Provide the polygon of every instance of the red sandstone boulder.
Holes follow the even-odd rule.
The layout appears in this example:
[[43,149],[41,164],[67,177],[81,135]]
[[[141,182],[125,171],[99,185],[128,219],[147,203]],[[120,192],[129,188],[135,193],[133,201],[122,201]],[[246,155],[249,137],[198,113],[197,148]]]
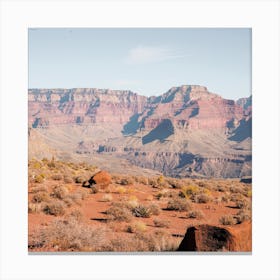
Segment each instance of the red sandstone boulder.
[[248,252],[252,251],[252,245],[251,234],[252,224],[248,222],[241,223],[243,224],[233,226],[221,227],[204,224],[204,225],[193,226],[188,228],[184,238],[179,246],[178,251],[202,251],[206,252],[215,251],[227,251]]
[[97,184],[101,186],[107,186],[111,183],[112,179],[110,174],[108,172],[104,171],[100,171],[91,177],[89,181],[88,181],[90,185]]

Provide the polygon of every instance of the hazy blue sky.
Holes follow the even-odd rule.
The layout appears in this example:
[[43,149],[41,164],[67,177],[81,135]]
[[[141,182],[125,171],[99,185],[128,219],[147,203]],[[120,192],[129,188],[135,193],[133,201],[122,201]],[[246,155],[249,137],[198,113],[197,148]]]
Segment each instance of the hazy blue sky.
[[251,29],[216,29],[208,28],[202,29],[198,28],[166,29],[145,28],[137,29],[112,29],[35,29],[29,29],[29,88],[67,88],[86,87],[120,89],[128,89],[143,95],[158,95],[163,93],[173,86],[196,84],[206,86],[209,91],[219,94],[226,98],[235,99],[251,95]]

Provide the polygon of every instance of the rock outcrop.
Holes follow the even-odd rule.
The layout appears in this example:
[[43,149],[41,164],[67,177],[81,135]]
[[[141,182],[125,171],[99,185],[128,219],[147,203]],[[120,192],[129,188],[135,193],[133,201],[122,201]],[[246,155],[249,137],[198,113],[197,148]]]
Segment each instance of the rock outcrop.
[[[209,92],[206,87],[195,85],[185,85],[180,87],[174,87],[162,95],[155,97],[145,97],[129,91],[107,90],[85,88],[69,89],[30,89],[28,94],[29,104],[29,128],[34,129],[42,134],[51,148],[61,150],[65,153],[83,155],[83,158],[105,154],[112,157],[123,158],[140,167],[157,170],[167,175],[180,177],[189,176],[220,177],[238,177],[251,175],[251,148],[252,106],[251,97],[240,99],[236,101],[224,99],[219,95]],[[64,143],[70,144],[67,148]]]
[[202,251],[206,252],[219,251],[223,251],[252,252],[252,242],[251,238],[252,224],[249,222],[245,222],[239,225],[222,227],[221,227],[204,224],[204,225],[193,226],[188,228],[186,232],[185,236],[179,246],[178,251]]

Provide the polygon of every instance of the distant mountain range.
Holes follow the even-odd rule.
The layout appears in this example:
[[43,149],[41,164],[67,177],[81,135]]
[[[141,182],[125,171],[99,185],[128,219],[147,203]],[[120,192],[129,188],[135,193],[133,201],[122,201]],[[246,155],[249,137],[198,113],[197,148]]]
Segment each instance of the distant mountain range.
[[250,176],[252,156],[251,146],[252,126],[252,97],[242,98],[236,101],[224,99],[219,95],[209,92],[206,87],[195,85],[185,85],[178,87],[174,87],[158,97],[147,97],[128,91],[87,88],[65,89],[30,89],[28,93],[29,117],[29,156],[38,158],[55,156],[65,160],[82,160],[90,162],[115,172],[127,172],[151,174],[159,172],[169,176],[182,177],[235,177]]

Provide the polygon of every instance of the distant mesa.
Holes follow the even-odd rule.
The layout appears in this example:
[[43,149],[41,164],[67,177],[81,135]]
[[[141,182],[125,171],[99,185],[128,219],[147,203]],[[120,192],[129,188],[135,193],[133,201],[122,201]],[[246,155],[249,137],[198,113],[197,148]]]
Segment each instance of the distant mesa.
[[[115,164],[108,167],[114,169],[119,159],[124,159],[135,166],[161,172],[168,176],[221,177],[234,177],[251,176],[251,169],[252,153],[251,149],[252,129],[252,96],[235,101],[222,98],[217,94],[209,92],[206,87],[197,85],[184,85],[179,87],[173,87],[161,95],[149,97],[139,95],[129,90],[115,90],[91,88],[57,89],[30,89],[28,93],[28,119],[29,135],[33,135],[32,129],[37,131],[37,139],[41,139],[50,150],[57,150],[56,154],[68,154],[67,158],[80,158],[91,161],[93,157],[108,155]],[[41,157],[37,150],[31,148],[30,153],[34,156]],[[32,142],[34,137],[29,137]]]

